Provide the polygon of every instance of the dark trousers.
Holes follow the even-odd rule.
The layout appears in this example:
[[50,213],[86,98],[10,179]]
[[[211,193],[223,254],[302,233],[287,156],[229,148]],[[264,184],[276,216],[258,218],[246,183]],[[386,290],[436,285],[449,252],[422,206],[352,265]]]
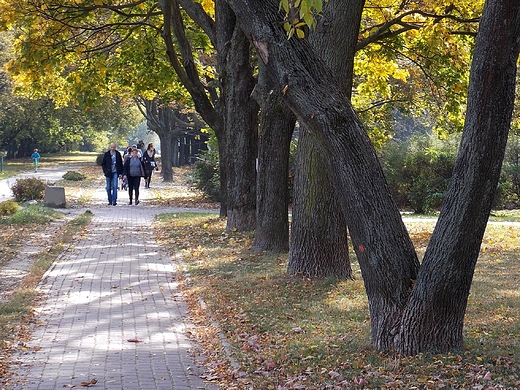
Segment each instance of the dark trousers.
[[128,181],[128,186],[129,200],[132,201],[133,195],[134,191],[135,193],[135,201],[139,200],[139,190],[141,178],[140,176],[129,176],[127,177]]
[[149,188],[151,180],[152,174],[153,174],[153,170],[145,170],[145,188]]

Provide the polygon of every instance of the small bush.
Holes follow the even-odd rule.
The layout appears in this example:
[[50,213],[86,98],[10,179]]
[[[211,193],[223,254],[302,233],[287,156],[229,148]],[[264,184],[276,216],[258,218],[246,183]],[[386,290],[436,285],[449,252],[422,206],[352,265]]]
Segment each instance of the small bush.
[[390,141],[382,150],[383,155],[381,160],[389,186],[399,207],[413,210],[417,213],[423,213],[438,210],[442,203],[450,181],[455,161],[456,151],[458,143],[456,138],[449,140],[439,140],[434,136],[416,134],[407,141],[399,143]]
[[220,183],[219,166],[218,153],[209,151],[201,153],[201,154],[195,165],[195,171],[194,175],[196,188],[202,191],[211,199],[215,201],[220,201]]
[[12,192],[17,202],[22,202],[32,200],[41,200],[44,198],[44,194],[47,183],[41,179],[33,178],[27,178],[23,179],[17,179],[16,183],[11,187]]
[[86,176],[78,172],[74,171],[68,171],[67,173],[63,175],[63,179],[71,181],[81,181],[87,178],[86,177]]
[[3,216],[7,216],[15,214],[19,208],[19,204],[11,200],[6,200],[8,201],[1,202],[0,205],[0,215]]

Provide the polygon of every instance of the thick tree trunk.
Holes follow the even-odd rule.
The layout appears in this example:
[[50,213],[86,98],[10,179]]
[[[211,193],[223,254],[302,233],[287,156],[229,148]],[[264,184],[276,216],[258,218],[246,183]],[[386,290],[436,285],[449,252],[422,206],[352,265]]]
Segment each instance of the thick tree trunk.
[[278,92],[284,92],[284,98],[298,118],[319,140],[326,151],[324,155],[347,222],[364,279],[369,300],[372,323],[372,338],[378,348],[384,350],[392,346],[401,314],[406,304],[412,284],[416,277],[419,264],[413,245],[408,235],[397,206],[393,200],[374,149],[362,125],[353,110],[347,93],[338,85],[332,72],[316,55],[306,41],[287,38],[281,24],[277,0],[228,0],[246,32],[251,38],[271,76]]
[[224,137],[225,141],[224,158],[227,180],[227,230],[250,231],[255,230],[256,220],[256,164],[258,132],[258,105],[251,95],[255,82],[252,73],[250,43],[236,22],[233,12],[227,6],[228,10],[221,9],[222,16],[226,22],[224,36],[218,39],[229,38],[224,47],[218,54],[219,72],[221,83],[222,98],[225,108],[225,116]]
[[251,249],[255,252],[267,251],[278,252],[287,252],[289,248],[289,224],[288,219],[289,193],[288,180],[290,144],[296,118],[280,96],[272,93],[273,85],[263,65],[259,60],[259,70],[258,83],[255,88],[253,95],[261,107],[260,133],[258,145],[256,222],[255,239]]
[[484,8],[472,62],[465,127],[451,183],[409,302],[404,313],[396,349],[403,354],[414,354],[424,351],[437,350],[442,352],[462,348],[463,344],[462,334],[464,317],[475,266],[494,197],[498,183],[514,106],[516,73],[520,42],[520,2],[516,0],[488,0]]
[[300,138],[298,143],[297,164],[293,201],[290,250],[287,273],[291,275],[299,274],[310,277],[325,277],[352,278],[352,273],[348,254],[347,235],[347,230],[344,216],[339,206],[328,172],[329,168],[325,160],[324,151],[318,139],[311,133],[300,128]]
[[[322,146],[319,139],[306,130],[305,126],[301,126],[297,155],[295,187],[294,191],[288,273],[292,274],[301,273],[310,277],[336,276],[342,278],[352,278],[352,272],[349,259],[345,219],[331,181]],[[355,49],[358,36],[360,19],[363,8],[364,0],[358,0],[347,2],[343,0],[331,0],[324,5],[323,14],[315,31],[310,32],[309,41],[314,50],[325,62],[336,76],[336,83],[345,88],[345,92],[350,96]]]

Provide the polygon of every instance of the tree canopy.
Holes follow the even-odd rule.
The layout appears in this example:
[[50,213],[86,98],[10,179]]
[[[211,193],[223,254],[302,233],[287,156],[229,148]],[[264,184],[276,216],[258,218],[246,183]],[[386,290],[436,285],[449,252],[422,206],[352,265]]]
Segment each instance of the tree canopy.
[[[189,96],[172,72],[161,35],[162,13],[156,1],[122,2],[112,5],[101,2],[78,1],[60,2],[47,1],[39,4],[24,0],[0,3],[3,28],[13,28],[17,36],[14,44],[16,56],[6,67],[18,86],[16,91],[31,97],[48,96],[60,106],[69,104],[90,107],[100,102],[100,98],[108,96],[153,98],[157,96],[164,100],[189,101]],[[212,71],[211,66],[202,63],[207,57],[206,51],[211,47],[207,39],[193,24],[186,32],[195,43],[202,59],[199,65],[203,73]]]

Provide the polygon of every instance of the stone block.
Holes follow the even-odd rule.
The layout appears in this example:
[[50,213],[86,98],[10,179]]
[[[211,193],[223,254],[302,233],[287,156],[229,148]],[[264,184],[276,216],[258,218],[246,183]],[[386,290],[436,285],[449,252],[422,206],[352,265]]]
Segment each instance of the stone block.
[[66,206],[65,192],[64,187],[54,186],[47,186],[45,190],[44,201],[44,206],[56,208],[65,208]]

